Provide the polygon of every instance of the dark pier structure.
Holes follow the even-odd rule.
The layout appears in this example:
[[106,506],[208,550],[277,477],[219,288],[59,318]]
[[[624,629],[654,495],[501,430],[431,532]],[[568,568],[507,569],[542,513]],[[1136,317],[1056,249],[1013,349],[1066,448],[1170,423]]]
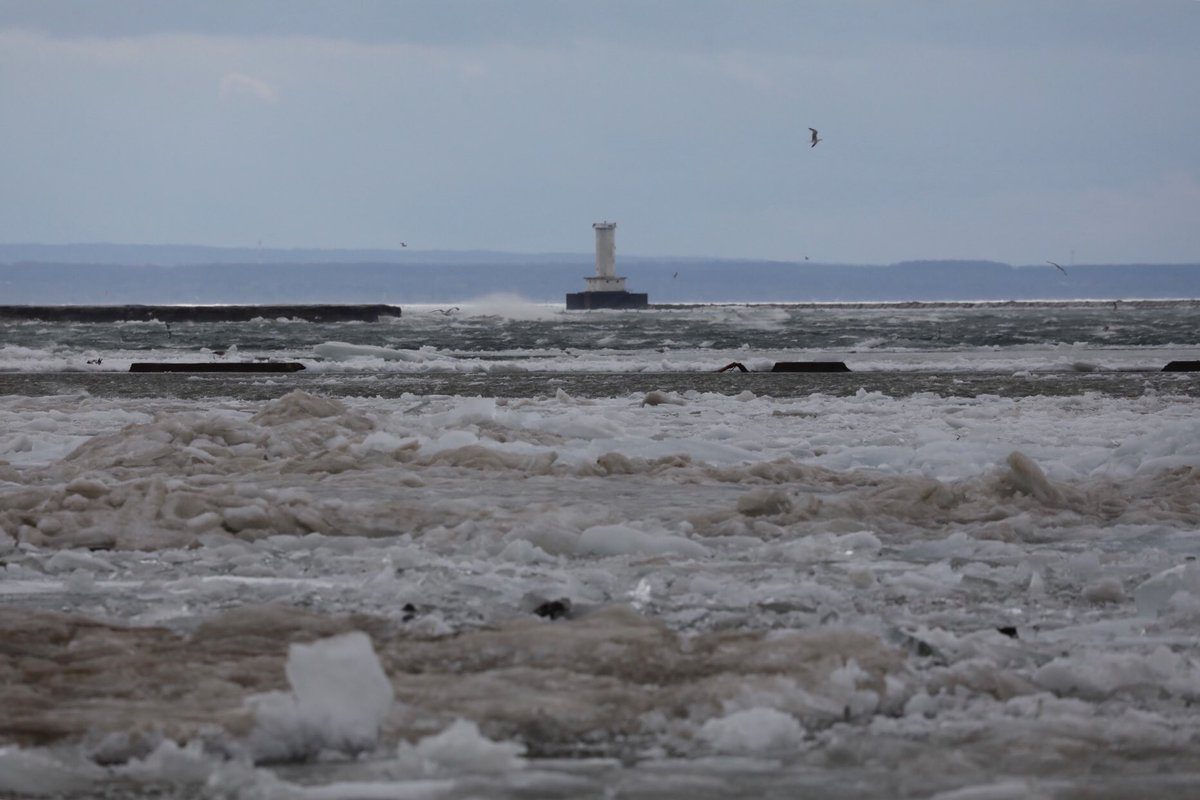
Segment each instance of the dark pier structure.
[[636,293],[625,291],[585,291],[566,294],[566,310],[618,309],[648,309],[648,295],[644,293]]
[[156,321],[166,323],[178,323],[243,322],[261,318],[266,319],[288,318],[321,323],[348,322],[377,322],[382,317],[401,317],[401,306],[381,304],[282,304],[278,305],[0,305],[0,320],[99,323],[135,321]]
[[304,365],[298,362],[225,362],[215,361],[213,362],[135,362],[130,365],[129,372],[136,373],[286,373],[297,372],[305,369]]

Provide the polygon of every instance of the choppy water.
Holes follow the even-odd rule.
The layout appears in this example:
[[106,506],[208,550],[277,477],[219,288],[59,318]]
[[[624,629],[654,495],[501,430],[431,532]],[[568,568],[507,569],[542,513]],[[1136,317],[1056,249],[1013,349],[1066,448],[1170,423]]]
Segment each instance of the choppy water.
[[322,324],[269,320],[242,323],[178,324],[147,323],[91,324],[0,323],[0,341],[6,346],[53,353],[109,355],[120,353],[185,352],[208,354],[236,345],[244,355],[278,358],[305,358],[319,343],[335,341],[408,350],[427,348],[455,357],[536,359],[597,350],[622,352],[705,351],[880,352],[922,350],[935,352],[1085,346],[1103,349],[1125,349],[1197,346],[1200,303],[1191,301],[1132,303],[1050,304],[987,306],[703,306],[666,308],[635,312],[565,312],[554,307],[516,303],[451,307],[411,307],[400,317],[377,323]]
[[[1170,360],[1200,358],[1200,304],[1189,301],[1128,303],[829,307],[825,306],[691,306],[632,312],[565,312],[555,307],[514,302],[456,307],[409,307],[402,316],[375,323],[323,324],[278,320],[214,324],[62,324],[0,322],[0,374],[123,373],[136,361],[299,361],[308,373],[294,380],[300,385],[313,373],[376,375],[327,385],[332,392],[373,391],[385,396],[422,389],[418,376],[428,378],[427,391],[525,396],[553,387],[552,373],[584,393],[608,394],[639,388],[646,381],[628,376],[663,373],[707,374],[736,361],[755,373],[769,370],[776,361],[841,360],[857,373],[903,372],[914,375],[911,391],[1059,391],[1024,375],[1060,373],[1066,391],[1085,390],[1104,381],[1077,377],[1094,372],[1157,372]],[[788,394],[861,388],[904,391],[905,381],[885,378],[876,381],[741,377],[751,390]],[[197,376],[191,385],[147,379],[60,379],[59,386],[106,392],[178,391],[189,396],[210,393],[221,384]],[[1016,375],[1014,380],[987,381],[965,390],[937,377],[951,373]],[[240,396],[263,396],[262,381],[233,379],[227,390]],[[9,378],[0,391],[39,391],[44,382]],[[694,379],[691,385],[719,391],[738,384],[712,377]],[[1140,391],[1136,382],[1116,380],[1114,392]],[[622,377],[597,382],[585,376],[601,373]]]
[[572,396],[599,398],[661,390],[673,392],[695,391],[734,394],[745,391],[784,399],[816,393],[844,397],[863,392],[877,392],[896,397],[928,392],[948,397],[1002,396],[1068,396],[1090,392],[1122,397],[1138,397],[1150,391],[1200,397],[1200,382],[1194,373],[1164,373],[1152,371],[1051,371],[1015,374],[990,370],[945,372],[891,370],[827,374],[752,372],[701,373],[681,372],[589,373],[550,372],[490,373],[485,372],[405,373],[396,372],[308,373],[280,376],[219,374],[91,373],[0,373],[0,395],[47,395],[84,393],[100,397],[174,397],[182,399],[229,398],[261,401],[279,397],[295,389],[336,397],[404,398],[411,395],[452,395],[507,398],[531,398],[563,391]]

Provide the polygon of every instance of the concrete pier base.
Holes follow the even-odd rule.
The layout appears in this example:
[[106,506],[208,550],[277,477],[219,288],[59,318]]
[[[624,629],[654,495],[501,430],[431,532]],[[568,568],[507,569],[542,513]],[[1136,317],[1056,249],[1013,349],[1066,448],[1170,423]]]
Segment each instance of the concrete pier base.
[[648,294],[623,291],[586,291],[566,294],[566,310],[613,309],[644,309],[648,307]]

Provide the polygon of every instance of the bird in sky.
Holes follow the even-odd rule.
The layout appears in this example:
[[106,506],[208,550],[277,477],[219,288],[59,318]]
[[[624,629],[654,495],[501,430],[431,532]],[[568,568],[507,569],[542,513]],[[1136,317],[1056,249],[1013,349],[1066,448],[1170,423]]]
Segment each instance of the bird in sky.
[[811,142],[810,147],[815,147],[819,141],[823,141],[819,137],[816,129],[810,127],[809,129],[811,132]]
[[400,242],[400,246],[403,248],[407,247],[407,243],[405,242]]
[[1055,262],[1051,261],[1047,261],[1047,263],[1055,267],[1065,275],[1068,273],[1062,266]]

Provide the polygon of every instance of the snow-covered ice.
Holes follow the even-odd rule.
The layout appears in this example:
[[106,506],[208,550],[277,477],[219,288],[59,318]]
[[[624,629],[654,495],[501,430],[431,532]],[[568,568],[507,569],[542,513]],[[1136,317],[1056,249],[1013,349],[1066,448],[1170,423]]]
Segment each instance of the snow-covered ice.
[[433,394],[340,398],[280,387],[274,399],[100,396],[81,392],[0,398],[0,793],[23,795],[261,798],[376,797],[880,797],[1196,796],[1200,791],[1200,566],[1200,401],[1187,393],[1108,394],[1100,388],[1063,396],[947,396],[933,392],[772,395],[669,389],[576,396],[552,384],[533,398]]

